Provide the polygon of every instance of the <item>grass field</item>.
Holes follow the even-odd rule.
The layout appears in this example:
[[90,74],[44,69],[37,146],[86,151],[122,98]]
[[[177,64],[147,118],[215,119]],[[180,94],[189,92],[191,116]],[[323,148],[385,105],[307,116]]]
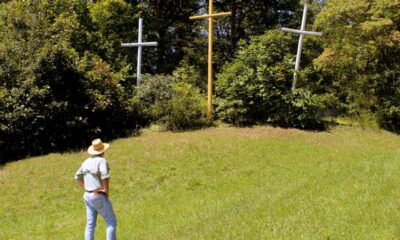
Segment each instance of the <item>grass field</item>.
[[[106,155],[111,167],[111,199],[118,218],[118,238],[123,239],[369,239],[400,239],[400,137],[387,132],[346,127],[339,127],[328,132],[308,132],[267,127],[243,128],[220,127],[197,131],[179,133],[159,132],[147,130],[141,136],[114,141]],[[78,167],[87,156],[84,151],[79,153],[57,154],[32,158],[7,164],[0,168],[0,239],[82,239],[86,220],[82,194],[73,177]],[[105,239],[105,223],[99,218],[95,239]]]

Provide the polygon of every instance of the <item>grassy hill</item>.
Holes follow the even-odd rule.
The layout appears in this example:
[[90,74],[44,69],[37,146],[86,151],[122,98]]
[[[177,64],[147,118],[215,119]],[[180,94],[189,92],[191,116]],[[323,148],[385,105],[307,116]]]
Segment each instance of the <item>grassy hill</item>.
[[[114,141],[106,155],[111,167],[111,198],[119,221],[117,232],[119,239],[372,239],[400,239],[400,137],[383,131],[371,131],[341,126],[328,132],[308,132],[267,127],[243,128],[222,127],[198,131],[178,133],[161,133],[147,130],[141,136]],[[78,153],[48,155],[10,163],[0,168],[0,239],[82,239],[86,220],[82,192],[73,178],[75,172],[87,154],[83,151]],[[96,239],[105,239],[105,223],[99,218]]]

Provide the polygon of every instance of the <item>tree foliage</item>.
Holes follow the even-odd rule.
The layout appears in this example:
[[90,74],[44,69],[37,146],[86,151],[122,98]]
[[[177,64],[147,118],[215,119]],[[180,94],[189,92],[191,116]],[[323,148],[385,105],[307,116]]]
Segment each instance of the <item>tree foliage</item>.
[[141,119],[138,115],[134,105],[127,102],[129,90],[122,87],[121,80],[126,73],[124,69],[116,71],[95,52],[90,52],[90,47],[93,43],[90,38],[76,40],[76,36],[87,36],[93,34],[98,30],[89,31],[81,25],[83,17],[78,15],[85,11],[86,6],[79,1],[59,1],[42,1],[12,2],[1,5],[2,9],[1,24],[3,30],[0,35],[1,40],[0,49],[0,77],[2,85],[0,97],[0,131],[2,142],[1,159],[19,158],[29,154],[35,155],[57,150],[67,150],[72,147],[84,146],[92,138],[99,136],[105,139],[110,139],[132,133],[141,125]]
[[324,42],[325,48],[323,53],[316,61],[317,67],[323,71],[324,75],[332,80],[334,91],[346,105],[350,113],[358,113],[366,109],[374,112],[378,111],[380,116],[380,122],[384,125],[391,123],[398,126],[398,113],[400,95],[398,91],[399,87],[400,55],[400,1],[375,0],[371,1],[355,0],[349,1],[327,0],[322,11],[317,17],[317,25],[323,29],[325,35]]
[[[204,101],[207,88],[207,21],[190,21],[189,16],[208,13],[208,0],[96,0],[92,1],[66,0],[0,1],[0,150],[1,159],[17,158],[29,154],[39,154],[54,150],[63,150],[87,144],[88,139],[99,136],[108,139],[133,133],[141,126],[154,122],[161,122],[171,130],[203,125],[204,121]],[[216,92],[218,116],[224,121],[236,124],[270,123],[288,127],[312,128],[320,125],[317,113],[322,107],[321,101],[344,110],[345,114],[360,114],[366,111],[375,113],[381,127],[400,132],[400,19],[400,0],[357,0],[345,1],[335,0],[313,1],[308,16],[309,23],[316,21],[316,28],[324,32],[323,38],[305,37],[298,91],[291,93],[290,88],[298,36],[280,33],[275,29],[283,27],[299,28],[304,1],[292,0],[277,1],[273,0],[218,0],[213,3],[215,12],[232,11],[232,16],[214,20],[214,69],[217,76]],[[160,44],[155,48],[144,48],[142,69],[144,73],[157,74],[144,77],[143,86],[136,86],[136,49],[121,47],[121,42],[136,42],[139,16],[144,18],[144,41],[156,41]],[[309,24],[306,29],[315,29]]]
[[263,35],[253,38],[250,45],[241,47],[236,58],[225,66],[222,72],[218,76],[216,89],[219,99],[219,105],[217,109],[222,120],[239,125],[244,124],[270,123],[287,127],[312,128],[317,128],[322,127],[318,117],[318,112],[322,106],[318,97],[313,94],[308,90],[301,89],[294,93],[290,92],[293,73],[293,52],[296,47],[296,42],[294,37],[275,31],[270,31]]
[[153,75],[155,76],[146,75],[143,80],[143,82],[137,89],[138,92],[134,99],[134,101],[139,103],[141,115],[146,117],[149,122],[156,122],[162,125],[167,130],[181,130],[201,127],[207,125],[208,123],[205,116],[206,114],[206,98],[200,93],[200,89],[194,86],[189,83],[170,75]]

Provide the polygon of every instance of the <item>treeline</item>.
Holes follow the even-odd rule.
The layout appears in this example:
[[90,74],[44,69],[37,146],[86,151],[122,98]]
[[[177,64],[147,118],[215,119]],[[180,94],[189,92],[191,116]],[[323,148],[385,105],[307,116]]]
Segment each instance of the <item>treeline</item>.
[[[2,1],[0,8],[0,158],[0,162],[55,151],[63,151],[84,147],[94,136],[109,140],[138,133],[140,128],[152,122],[159,122],[168,129],[181,129],[204,126],[208,123],[205,117],[207,58],[207,21],[189,21],[189,16],[206,13],[208,1],[184,0],[144,0],[140,1],[104,0],[89,2],[78,0],[30,0],[26,1]],[[281,26],[299,28],[303,5],[297,0],[214,0],[215,12],[232,11],[232,16],[216,20],[215,29],[214,65],[216,70],[215,103],[215,118],[237,125],[267,123],[281,126],[316,129],[323,126],[319,116],[320,109],[335,108],[347,115],[358,116],[369,114],[375,116],[381,127],[400,132],[400,65],[399,0],[389,1],[384,0],[343,2],[338,0],[315,1],[308,17],[309,23],[316,22],[315,27],[324,32],[324,37],[306,37],[298,90],[290,92],[297,41],[297,37],[277,31]],[[144,41],[158,41],[158,48],[144,48],[142,71],[148,73],[140,86],[136,86],[136,49],[122,48],[120,42],[137,42],[138,17],[144,18]],[[314,29],[310,23],[307,28]]]

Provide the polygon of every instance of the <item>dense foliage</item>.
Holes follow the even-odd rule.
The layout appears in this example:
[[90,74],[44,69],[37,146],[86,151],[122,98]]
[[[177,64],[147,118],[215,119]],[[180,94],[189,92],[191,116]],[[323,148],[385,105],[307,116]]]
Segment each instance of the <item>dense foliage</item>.
[[[92,137],[110,139],[135,133],[137,129],[152,122],[162,123],[166,128],[175,130],[203,126],[206,122],[204,118],[205,98],[207,87],[207,21],[190,21],[189,16],[207,13],[208,2],[204,0],[96,0],[90,1],[68,0],[8,0],[0,3],[0,162],[19,157],[86,146]],[[367,113],[377,118],[379,126],[400,133],[400,0],[354,0],[350,1],[332,0],[314,1],[309,11],[308,22],[316,22],[315,28],[324,32],[323,38],[305,36],[298,86],[299,91],[290,92],[298,35],[279,33],[276,29],[283,26],[296,28],[300,26],[303,0],[261,0],[214,0],[215,12],[232,11],[232,16],[215,19],[214,69],[217,74],[215,106],[219,119],[234,124],[247,124],[268,123],[285,127],[316,128],[322,124],[316,114],[324,107],[339,109],[344,115],[357,116]],[[142,71],[153,75],[144,77],[143,86],[136,86],[136,48],[121,48],[121,42],[136,42],[138,17],[144,17],[144,41],[158,41],[157,48],[144,48]],[[306,29],[316,29],[309,23]]]
[[293,75],[293,53],[297,44],[294,37],[275,31],[271,31],[261,36],[253,38],[250,45],[241,47],[236,58],[231,63],[227,64],[219,75],[216,85],[217,93],[219,97],[219,105],[217,109],[221,119],[230,123],[239,124],[246,124],[269,123],[287,127],[312,128],[317,128],[322,125],[318,117],[318,113],[322,106],[318,97],[312,94],[307,90],[300,89],[294,93],[290,91]]
[[208,124],[206,117],[206,98],[200,92],[200,90],[189,83],[182,81],[178,81],[178,78],[168,75],[160,75],[150,76],[148,75],[144,77],[143,82],[137,89],[139,89],[134,101],[139,103],[141,116],[148,120],[148,122],[157,122],[163,126],[166,130],[179,130],[204,126]]
[[[111,66],[100,57],[100,51],[91,51],[91,48],[100,49],[99,43],[90,37],[97,34],[98,30],[85,28],[85,16],[89,18],[93,15],[84,15],[83,10],[87,9],[83,3],[76,1],[59,1],[21,2],[11,2],[2,6],[1,26],[3,30],[0,35],[0,77],[2,85],[0,97],[0,111],[1,159],[5,159],[22,157],[28,154],[36,155],[45,153],[49,151],[65,151],[73,147],[79,147],[86,146],[90,139],[100,136],[104,139],[110,139],[131,134],[143,123],[136,110],[136,106],[128,101],[131,89],[122,87],[121,81],[127,73],[125,69],[114,70]],[[104,54],[102,58],[106,59],[112,55]]]
[[349,1],[327,0],[322,11],[317,17],[317,25],[324,30],[325,38],[325,46],[323,54],[316,60],[316,65],[331,82],[332,91],[342,103],[346,105],[347,111],[351,114],[359,114],[364,111],[371,111],[378,114],[380,124],[389,129],[399,129],[399,105],[400,47],[400,0],[375,0],[371,1],[357,0]]

